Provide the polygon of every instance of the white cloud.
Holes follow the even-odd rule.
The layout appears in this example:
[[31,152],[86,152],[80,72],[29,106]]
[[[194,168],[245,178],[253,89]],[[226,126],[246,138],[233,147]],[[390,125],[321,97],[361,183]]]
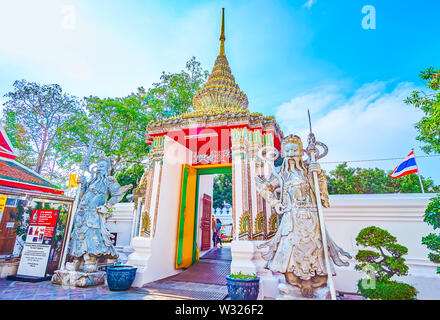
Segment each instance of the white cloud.
[[309,0],[305,3],[304,3],[302,7],[304,8],[305,7],[309,9],[313,6],[312,5],[316,4],[317,2],[317,0]]
[[[420,144],[415,138],[417,134],[414,125],[422,116],[422,112],[403,102],[412,90],[416,89],[412,83],[398,83],[377,81],[363,85],[350,96],[346,96],[342,93],[342,89],[330,86],[316,89],[309,93],[297,96],[277,108],[276,116],[285,134],[291,133],[298,134],[306,144],[308,131],[307,109],[310,108],[313,130],[317,139],[329,146],[329,154],[322,162],[377,159],[400,157],[404,158],[414,147],[416,154],[423,155],[419,148]],[[436,182],[440,182],[440,176],[436,169],[438,165],[438,158],[419,158],[418,163],[422,174],[434,178]],[[388,170],[393,169],[400,161],[358,162],[348,163],[353,167],[377,167]],[[337,164],[323,164],[323,169],[332,170]]]

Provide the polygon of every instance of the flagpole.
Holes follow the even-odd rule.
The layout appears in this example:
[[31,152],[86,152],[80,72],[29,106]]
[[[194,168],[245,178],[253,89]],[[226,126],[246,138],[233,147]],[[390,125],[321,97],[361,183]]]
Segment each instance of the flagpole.
[[415,155],[414,150],[412,147],[412,151],[414,154],[414,160],[416,164],[417,168],[417,173],[419,180],[422,193],[425,193],[421,178],[420,173],[420,171],[417,164]]

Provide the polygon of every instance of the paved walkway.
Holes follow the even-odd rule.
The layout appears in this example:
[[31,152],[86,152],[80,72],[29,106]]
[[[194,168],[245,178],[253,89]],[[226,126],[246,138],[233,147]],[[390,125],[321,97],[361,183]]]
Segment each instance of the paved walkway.
[[[230,273],[231,256],[230,247],[225,246],[221,249],[212,249],[203,255],[199,262],[177,275],[150,283],[141,288],[132,288],[126,291],[110,291],[106,285],[87,288],[79,288],[57,285],[53,285],[50,281],[46,281],[37,283],[14,281],[0,280],[0,300],[219,300],[228,299],[225,277]],[[340,300],[360,300],[362,297],[351,295],[346,295]]]
[[[185,273],[187,279],[181,278],[174,280],[175,276],[164,279],[148,284],[142,288],[131,288],[126,291],[110,291],[106,285],[86,288],[78,288],[66,286],[54,285],[49,281],[45,281],[36,283],[15,281],[9,281],[4,279],[0,280],[0,300],[171,300],[223,300],[227,295],[226,285],[213,283],[212,281],[197,282],[197,273],[193,269],[189,268],[177,276]],[[205,259],[202,257],[192,268],[196,267],[200,273],[200,265],[212,267],[209,269],[205,269],[200,274],[205,279],[209,278],[209,271],[212,270],[213,280],[223,276],[220,272],[225,273],[225,270],[230,270],[230,260],[221,260]],[[221,249],[214,249],[208,252],[210,258],[217,256],[224,257],[228,255],[227,250],[230,254],[230,248],[225,248]]]

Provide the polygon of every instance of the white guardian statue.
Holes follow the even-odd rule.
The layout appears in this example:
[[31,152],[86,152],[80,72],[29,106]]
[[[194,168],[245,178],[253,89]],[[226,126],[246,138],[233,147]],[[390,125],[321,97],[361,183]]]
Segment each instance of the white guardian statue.
[[[257,177],[256,182],[259,192],[281,218],[277,232],[273,238],[259,246],[259,248],[269,248],[262,256],[267,261],[266,268],[272,271],[284,274],[287,284],[280,284],[279,288],[282,296],[292,297],[292,291],[294,287],[299,288],[302,296],[310,298],[314,297],[315,289],[327,286],[328,276],[318,211],[315,183],[313,177],[313,172],[317,173],[317,179],[319,186],[319,197],[323,207],[329,207],[329,201],[327,187],[327,180],[325,174],[316,162],[311,159],[303,160],[304,153],[310,154],[310,148],[304,151],[301,139],[295,135],[289,135],[282,140],[281,155],[283,159],[282,165],[278,167],[272,166],[272,174],[265,179]],[[329,254],[334,263],[339,266],[347,266],[348,262],[341,260],[339,253],[351,259],[349,254],[336,245],[326,233]],[[327,147],[323,144],[315,141],[312,133],[309,139],[316,153],[315,143],[322,146],[327,153]],[[326,154],[317,154],[317,159]]]

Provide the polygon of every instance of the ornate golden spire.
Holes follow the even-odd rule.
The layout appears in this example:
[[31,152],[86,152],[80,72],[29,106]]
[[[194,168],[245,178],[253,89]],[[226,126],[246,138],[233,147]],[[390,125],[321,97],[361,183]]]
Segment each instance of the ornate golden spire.
[[246,94],[241,91],[239,87],[235,82],[234,76],[232,74],[224,50],[224,43],[225,39],[224,28],[224,7],[222,10],[222,19],[220,41],[220,47],[219,54],[207,81],[202,88],[202,89],[197,92],[193,99],[193,105],[196,110],[201,109],[214,107],[247,109],[248,105],[248,100]]
[[225,37],[224,30],[224,8],[222,8],[222,17],[221,30],[221,34],[219,39],[220,41],[220,46],[219,55],[225,55],[224,46]]

